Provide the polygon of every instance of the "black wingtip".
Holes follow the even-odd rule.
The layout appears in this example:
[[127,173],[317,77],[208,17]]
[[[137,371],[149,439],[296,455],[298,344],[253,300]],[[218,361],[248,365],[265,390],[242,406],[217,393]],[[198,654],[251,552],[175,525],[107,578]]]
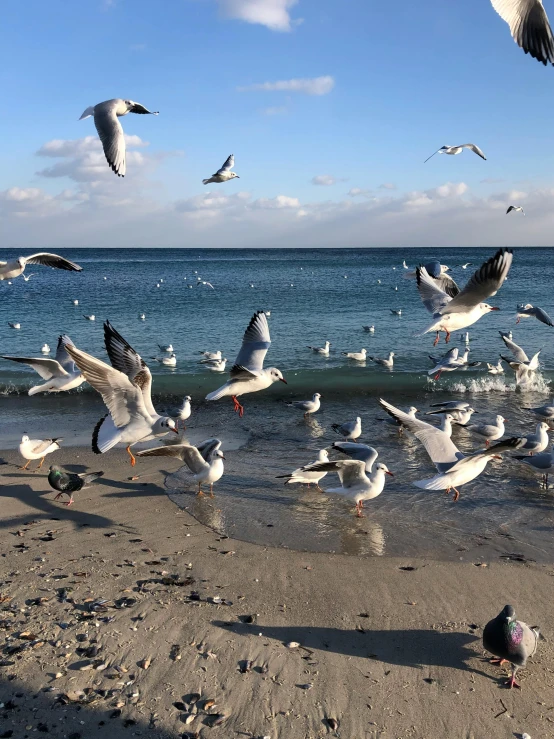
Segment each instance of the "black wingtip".
[[99,420],[94,428],[92,438],[92,449],[93,453],[98,454],[102,454],[102,453],[98,446],[98,436],[102,425],[105,420],[110,414],[107,414]]

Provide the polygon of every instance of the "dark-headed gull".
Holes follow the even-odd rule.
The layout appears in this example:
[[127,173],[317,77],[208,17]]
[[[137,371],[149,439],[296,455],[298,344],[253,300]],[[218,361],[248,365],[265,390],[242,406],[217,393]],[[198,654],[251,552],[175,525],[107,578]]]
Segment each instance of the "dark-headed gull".
[[344,454],[352,459],[364,462],[366,473],[371,473],[373,465],[378,456],[378,452],[372,447],[365,444],[346,441],[332,442],[332,448]]
[[332,424],[332,428],[335,432],[349,440],[355,440],[360,436],[362,432],[361,417],[357,417],[355,421],[351,421],[340,424]]
[[13,329],[16,330],[20,330],[21,328],[21,324],[18,322],[8,322],[8,326]]
[[174,348],[172,344],[171,343],[167,345],[162,345],[158,344],[159,349],[164,352],[172,353],[174,352]]
[[68,472],[55,465],[49,467],[48,481],[50,486],[59,493],[53,498],[56,500],[67,494],[70,500],[64,503],[67,507],[74,503],[73,493],[80,491],[87,485],[104,475],[104,472],[82,473],[74,473]]
[[60,392],[70,390],[80,386],[86,380],[68,354],[66,349],[67,345],[72,345],[71,339],[66,334],[59,337],[55,359],[45,358],[14,357],[4,356],[2,358],[31,366],[46,382],[42,385],[34,386],[29,389],[28,394],[33,395],[42,392]]
[[462,153],[463,149],[468,149],[472,151],[480,157],[486,161],[486,157],[480,148],[476,144],[469,143],[455,146],[450,146],[446,145],[441,147],[423,162],[425,163],[436,154],[440,154],[455,155]]
[[516,206],[510,205],[505,213],[508,214],[513,211],[517,212],[521,212],[525,217],[525,214],[522,207],[520,206]]
[[0,281],[13,279],[21,275],[24,271],[27,264],[41,265],[53,268],[69,271],[82,271],[82,267],[58,255],[44,252],[40,252],[26,257],[20,257],[14,260],[8,261],[0,261]]
[[473,324],[489,311],[497,311],[499,307],[494,307],[481,301],[496,294],[505,280],[512,263],[513,255],[511,250],[501,249],[475,272],[464,288],[453,298],[437,285],[424,268],[417,268],[417,286],[424,305],[433,317],[432,323],[416,335],[420,336],[430,332],[436,332],[435,344],[438,343],[440,331],[445,331],[447,343],[452,332],[464,328]]
[[234,178],[239,178],[239,175],[231,171],[234,166],[234,156],[232,153],[218,171],[217,171],[209,178],[202,180],[204,185],[211,183],[222,183],[230,180]]
[[535,318],[541,322],[548,326],[554,326],[554,324],[551,319],[545,311],[538,307],[535,307],[531,304],[517,305],[517,317],[516,324],[520,323],[522,318]]
[[524,52],[546,65],[549,63],[554,64],[554,39],[547,15],[541,0],[491,0],[492,6],[501,17],[509,25],[512,38]]
[[264,311],[258,311],[252,317],[244,334],[241,348],[233,366],[230,371],[230,380],[218,389],[208,394],[206,400],[217,400],[224,397],[230,396],[234,404],[234,410],[242,417],[245,410],[237,399],[242,395],[263,390],[269,387],[275,382],[280,381],[287,384],[279,369],[272,367],[264,369],[263,365],[266,354],[271,344],[268,322]]
[[514,608],[510,605],[506,605],[496,617],[487,623],[483,631],[483,648],[495,656],[493,663],[501,664],[508,661],[511,665],[511,678],[507,682],[508,688],[520,687],[515,679],[518,669],[526,666],[527,660],[535,654],[539,638],[539,627],[529,627],[526,623],[517,621]]
[[415,486],[428,490],[443,490],[447,492],[454,491],[454,501],[458,501],[459,495],[458,487],[471,481],[477,477],[483,472],[491,458],[495,457],[502,451],[517,449],[525,443],[523,439],[514,437],[499,443],[488,449],[476,452],[470,455],[466,456],[456,447],[447,433],[417,418],[413,418],[381,399],[380,404],[388,412],[393,415],[412,433],[422,442],[431,460],[437,469],[438,474],[432,478],[414,482]]
[[224,456],[220,449],[222,441],[214,438],[206,441],[196,447],[185,442],[168,444],[164,446],[143,450],[137,453],[136,457],[148,457],[157,456],[178,458],[186,465],[193,474],[194,480],[198,482],[197,496],[203,496],[202,484],[210,484],[210,497],[214,497],[213,492],[213,484],[223,477],[224,469]]
[[376,464],[374,470],[368,475],[365,468],[365,461],[350,459],[325,462],[319,462],[306,466],[303,470],[307,472],[316,471],[337,472],[341,483],[341,487],[326,488],[324,492],[328,494],[338,494],[355,503],[357,517],[362,517],[363,501],[377,498],[382,492],[385,485],[385,475],[395,476],[388,470],[387,466],[381,463]]
[[40,463],[36,469],[38,470],[42,467],[45,457],[49,454],[60,449],[60,445],[61,437],[48,439],[44,440],[40,439],[30,439],[28,435],[23,434],[19,447],[19,452],[27,461],[25,465],[19,469],[26,470],[31,461],[41,459]]
[[323,347],[306,346],[310,349],[315,353],[326,356],[329,356],[330,351],[329,351],[331,343],[328,341],[326,341]]
[[92,440],[92,449],[94,453],[101,454],[108,451],[118,443],[126,443],[126,450],[130,457],[131,465],[135,466],[135,458],[131,451],[131,446],[139,442],[166,435],[170,431],[178,433],[175,422],[172,418],[161,416],[154,409],[151,397],[152,377],[149,369],[142,359],[112,326],[106,321],[104,328],[106,349],[113,367],[71,345],[65,347],[91,386],[101,395],[108,409],[108,414],[101,419],[94,428]]
[[296,408],[304,413],[304,418],[308,417],[309,415],[317,412],[320,408],[320,403],[321,393],[315,393],[311,400],[297,401],[290,402],[286,403],[287,406]]
[[81,120],[93,116],[96,129],[102,144],[106,159],[113,172],[120,177],[124,177],[126,172],[126,148],[124,132],[118,118],[124,116],[129,113],[158,115],[158,112],[150,111],[142,105],[130,100],[112,99],[87,108],[78,120]]
[[[311,484],[315,484],[317,489],[322,492],[322,491],[319,485],[320,480],[327,475],[327,471],[313,471],[309,472],[303,467],[295,470],[291,474],[277,476],[276,479],[285,479],[284,484],[305,484],[309,487]],[[320,462],[325,462],[329,461],[327,449],[321,449],[318,454],[318,459],[313,464]]]
[[200,363],[205,365],[207,369],[213,372],[224,372],[226,367],[227,358],[222,358],[217,360],[202,360]]

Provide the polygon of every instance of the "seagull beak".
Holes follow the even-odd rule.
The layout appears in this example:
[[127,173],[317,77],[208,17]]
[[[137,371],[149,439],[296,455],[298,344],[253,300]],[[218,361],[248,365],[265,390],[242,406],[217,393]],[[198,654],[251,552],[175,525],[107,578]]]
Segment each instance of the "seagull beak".
[[226,459],[224,455],[221,455],[221,459],[225,459],[224,460]]
[[502,457],[498,455],[493,455],[492,459],[497,459],[502,461]]
[[172,427],[171,429],[174,433],[179,434],[179,430],[175,427]]
[[491,307],[491,311],[499,311],[500,309],[499,307],[495,306],[493,307]]
[[393,477],[394,477],[394,475],[391,471],[387,470],[386,473],[387,474]]
[[280,381],[284,383],[284,384],[288,384],[286,380],[284,378],[280,378]]

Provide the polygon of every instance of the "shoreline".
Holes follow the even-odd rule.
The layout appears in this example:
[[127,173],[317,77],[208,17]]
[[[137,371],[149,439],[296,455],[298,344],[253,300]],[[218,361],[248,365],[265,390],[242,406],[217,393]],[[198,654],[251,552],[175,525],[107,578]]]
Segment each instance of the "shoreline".
[[[504,739],[527,732],[534,737],[552,736],[554,719],[550,698],[554,686],[553,647],[548,632],[554,586],[554,568],[550,565],[490,562],[486,567],[414,557],[356,557],[268,548],[220,536],[174,505],[163,487],[165,472],[142,472],[136,482],[123,450],[100,458],[85,450],[62,450],[55,462],[76,471],[104,469],[106,477],[77,495],[72,507],[59,506],[42,475],[26,474],[5,465],[0,468],[3,515],[0,528],[2,552],[0,576],[5,644],[1,671],[4,726],[18,739],[44,724],[52,737],[99,738],[109,731],[156,737],[193,736],[223,738],[317,739],[331,735],[351,739],[466,737]],[[522,691],[508,691],[500,684],[505,672],[482,660],[481,629],[508,601],[515,606],[519,619],[542,625],[547,638],[521,675]],[[97,647],[96,658],[77,651]],[[338,721],[338,730],[331,729],[328,718]],[[289,642],[300,642],[300,648],[286,648]],[[17,454],[2,453],[11,463]],[[193,706],[192,693],[202,696]]]

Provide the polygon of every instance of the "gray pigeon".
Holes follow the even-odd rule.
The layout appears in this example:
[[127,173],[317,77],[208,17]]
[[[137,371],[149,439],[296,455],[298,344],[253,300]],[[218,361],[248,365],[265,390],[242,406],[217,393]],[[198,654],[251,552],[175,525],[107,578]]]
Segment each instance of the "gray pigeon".
[[80,491],[86,485],[103,476],[105,472],[83,473],[79,474],[67,472],[58,466],[54,465],[49,468],[48,482],[53,489],[59,491],[54,500],[58,500],[65,492],[69,496],[69,500],[65,505],[69,506],[74,502],[73,497],[73,493]]
[[527,659],[535,654],[539,637],[539,627],[530,627],[523,622],[517,621],[514,608],[510,605],[506,605],[500,613],[485,626],[483,633],[483,645],[486,650],[494,655],[493,663],[501,664],[506,661],[511,663],[511,678],[507,683],[510,688],[521,686],[514,679],[519,668],[526,666]]

